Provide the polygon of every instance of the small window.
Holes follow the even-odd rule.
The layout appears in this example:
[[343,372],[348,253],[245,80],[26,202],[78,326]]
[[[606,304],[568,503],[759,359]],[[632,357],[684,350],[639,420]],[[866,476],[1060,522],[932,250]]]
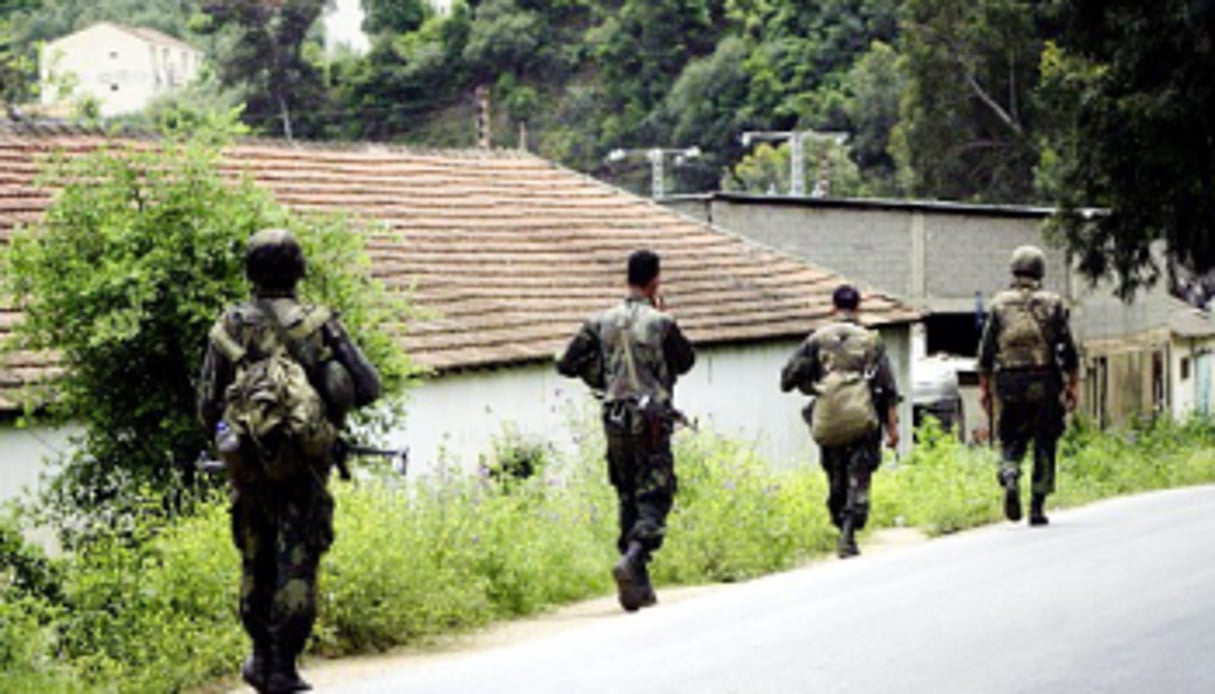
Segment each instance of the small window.
[[110,59],[117,59],[118,55],[118,51],[110,51],[109,54]]
[[111,83],[110,86],[110,90],[113,92],[117,92],[119,89],[119,85],[116,83]]
[[1184,381],[1190,379],[1190,372],[1191,366],[1189,357],[1183,357],[1180,361],[1180,379]]

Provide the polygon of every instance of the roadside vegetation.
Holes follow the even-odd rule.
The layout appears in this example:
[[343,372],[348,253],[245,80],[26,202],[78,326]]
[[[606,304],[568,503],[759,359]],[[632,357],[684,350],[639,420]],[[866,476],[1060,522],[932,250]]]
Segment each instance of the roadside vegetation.
[[[387,472],[354,485],[337,485],[337,543],[323,563],[321,616],[310,651],[328,656],[379,651],[609,593],[615,519],[614,498],[602,471],[600,439],[588,434],[579,455],[561,456],[526,448],[537,466],[529,477],[443,472],[406,481]],[[233,672],[246,646],[235,614],[238,564],[229,543],[225,502],[218,493],[202,503],[197,514],[97,539],[62,558],[50,559],[21,541],[11,519],[0,533],[0,692],[179,691]],[[746,446],[708,433],[684,434],[676,442],[680,490],[666,545],[653,566],[659,585],[736,581],[796,566],[828,552],[835,539],[822,503],[826,491],[820,470],[807,465],[781,469],[770,466]],[[1180,424],[1158,422],[1115,434],[1074,425],[1062,442],[1057,505],[1072,505],[1119,494],[1215,481],[1215,423],[1196,419]],[[930,425],[920,432],[920,445],[899,461],[889,457],[874,483],[873,527],[910,526],[936,536],[1000,520],[994,450],[965,447]]]

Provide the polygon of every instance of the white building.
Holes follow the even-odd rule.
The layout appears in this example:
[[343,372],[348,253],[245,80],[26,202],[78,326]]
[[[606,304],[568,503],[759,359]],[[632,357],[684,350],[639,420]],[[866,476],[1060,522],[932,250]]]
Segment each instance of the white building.
[[[102,116],[111,116],[140,111],[154,98],[168,94],[190,83],[199,72],[204,58],[203,52],[178,39],[153,29],[126,26],[109,22],[101,22],[43,45],[40,59],[42,104],[49,106],[75,102],[87,97],[97,99]],[[64,85],[71,88],[69,94],[62,94]]]
[[[416,151],[389,147],[353,148],[291,147],[260,143],[237,146],[226,153],[230,172],[245,171],[280,202],[293,208],[347,212],[372,223],[367,245],[373,273],[390,288],[407,291],[424,316],[382,328],[396,333],[408,354],[431,373],[408,393],[407,421],[389,436],[392,444],[409,444],[416,473],[444,460],[469,471],[492,449],[493,440],[508,428],[557,448],[571,448],[581,428],[570,425],[595,405],[584,385],[556,375],[552,359],[587,317],[623,298],[626,255],[647,246],[663,256],[664,298],[698,352],[697,366],[676,386],[676,402],[689,416],[727,436],[752,443],[774,465],[808,464],[816,452],[799,413],[806,397],[779,392],[779,371],[807,333],[830,319],[830,293],[845,279],[813,265],[684,216],[524,152],[509,150]],[[13,224],[38,218],[47,200],[26,195],[44,144],[37,136],[0,137],[0,158],[12,171],[0,180],[0,241]],[[909,388],[910,327],[919,315],[899,301],[869,290],[862,306],[864,319],[882,333],[900,384]],[[14,355],[0,367],[0,411],[17,405],[22,383],[45,377],[53,366],[46,355]],[[69,155],[97,146],[97,138],[56,138]],[[0,338],[19,316],[0,307]],[[0,437],[6,465],[23,464],[8,453],[11,435]],[[910,404],[904,401],[902,440],[909,442]]]

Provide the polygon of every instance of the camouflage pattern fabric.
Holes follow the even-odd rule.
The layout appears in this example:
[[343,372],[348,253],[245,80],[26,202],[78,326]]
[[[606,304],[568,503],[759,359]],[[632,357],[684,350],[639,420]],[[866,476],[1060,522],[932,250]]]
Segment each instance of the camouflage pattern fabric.
[[631,539],[639,542],[651,553],[662,545],[666,522],[677,486],[670,440],[673,423],[672,397],[676,379],[694,366],[695,352],[671,316],[653,308],[646,299],[634,296],[586,322],[557,360],[556,367],[563,376],[580,378],[594,389],[602,392],[609,478],[618,494],[620,530],[618,543],[623,552]]
[[1057,369],[1020,369],[995,373],[996,393],[1000,401],[997,430],[1001,446],[1001,473],[1020,476],[1021,465],[1031,443],[1033,453],[1032,492],[1045,495],[1055,491],[1056,450],[1057,442],[1065,428],[1065,410],[1061,401],[1062,385],[1061,377]]
[[873,435],[851,445],[820,447],[820,463],[828,479],[829,494],[826,503],[833,524],[838,528],[842,527],[844,519],[849,516],[853,519],[855,531],[865,528],[869,513],[870,486],[873,472],[878,468],[881,458],[879,436]]
[[[880,465],[881,428],[850,444],[835,446],[819,446],[820,462],[828,478],[829,490],[827,505],[833,523],[841,529],[845,519],[851,517],[854,529],[862,529],[867,521],[869,510],[869,489],[872,475]],[[781,373],[781,388],[785,393],[796,389],[806,395],[817,395],[819,383],[832,368],[856,368],[854,361],[840,361],[850,353],[824,347],[824,343],[836,341],[843,330],[864,329],[851,317],[846,317],[838,323],[821,328],[810,335],[788,360]],[[867,330],[871,338],[864,346],[875,369],[870,383],[873,389],[873,404],[880,427],[885,425],[887,411],[899,402],[900,396],[889,359],[877,334]],[[814,402],[803,411],[803,417],[812,427]]]
[[1068,313],[1061,298],[1055,293],[1042,289],[1040,281],[1017,276],[1010,288],[997,294],[993,299],[981,339],[978,357],[979,370],[989,372],[1025,368],[1047,368],[1071,371],[1077,367],[1078,356],[1068,323]]
[[[233,541],[241,557],[242,573],[240,611],[243,623],[256,648],[272,645],[281,652],[297,655],[303,649],[316,615],[316,576],[320,558],[333,542],[333,502],[325,487],[333,461],[333,449],[317,452],[292,468],[295,472],[282,480],[259,476],[233,480],[231,514]],[[274,330],[256,304],[269,304],[296,345],[302,366],[311,376],[332,359],[367,381],[368,390],[378,396],[380,387],[379,374],[347,336],[338,319],[323,309],[300,304],[291,292],[273,293],[259,291],[255,301],[227,309],[218,321],[207,350],[199,380],[199,417],[207,432],[214,432],[224,412],[226,391],[236,378],[238,356],[260,357],[268,354],[280,344]],[[329,423],[336,429],[342,425],[328,401]]]
[[[979,371],[993,375],[995,397],[1000,402],[996,430],[1001,443],[1001,475],[1020,475],[1021,462],[1033,442],[1033,459],[1032,492],[1044,495],[1054,492],[1057,441],[1064,431],[1065,411],[1062,400],[1064,374],[1078,369],[1078,352],[1068,324],[1068,312],[1059,295],[1042,289],[1040,281],[1026,277],[1014,277],[1011,289],[999,293],[993,300],[980,343],[978,359]],[[1017,332],[1019,337],[1008,338],[1007,332]],[[1041,343],[1027,337],[1037,335]],[[1026,325],[1032,317],[1034,325]]]
[[666,519],[672,507],[677,484],[670,444],[671,424],[666,418],[650,416],[629,404],[620,403],[604,412],[604,426],[607,444],[607,457],[610,481],[617,492],[619,519],[618,549],[623,553],[631,541],[640,542],[648,554],[660,549],[665,535]]
[[275,644],[292,656],[298,656],[304,648],[316,617],[316,579],[320,558],[333,542],[333,502],[320,478],[310,476],[260,489],[252,488],[234,490],[232,495],[231,518],[234,543],[241,557],[240,612],[242,624],[254,643]]

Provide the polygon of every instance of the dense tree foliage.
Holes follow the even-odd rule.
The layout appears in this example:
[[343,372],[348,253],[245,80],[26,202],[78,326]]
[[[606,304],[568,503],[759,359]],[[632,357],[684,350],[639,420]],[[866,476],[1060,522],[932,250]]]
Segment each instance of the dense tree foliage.
[[[1215,115],[1215,7],[1202,0],[1170,0],[1146,5],[1128,0],[1067,2],[1060,48],[1051,52],[1045,69],[1059,113],[1066,117],[1052,150],[1055,190],[1067,212],[1057,224],[1072,249],[1078,254],[1082,270],[1092,277],[1114,273],[1125,295],[1156,278],[1161,270],[1152,253],[1153,244],[1163,241],[1182,270],[1204,274],[1215,268]],[[1109,214],[1085,215],[1078,211],[1094,204],[1106,208]]]
[[248,295],[242,267],[244,241],[257,229],[272,226],[292,228],[310,258],[303,296],[340,308],[345,323],[393,388],[401,385],[409,368],[391,336],[373,328],[399,309],[370,277],[361,237],[341,218],[301,217],[280,207],[247,179],[233,183],[218,171],[218,151],[211,142],[198,140],[185,143],[166,142],[159,148],[117,148],[51,162],[41,183],[57,193],[43,220],[19,232],[0,251],[0,293],[6,305],[21,307],[25,319],[15,327],[17,339],[5,349],[54,350],[64,371],[51,385],[54,397],[31,395],[31,404],[47,403],[51,419],[82,424],[80,446],[63,465],[51,488],[51,509],[73,520],[116,525],[151,501],[173,510],[192,483],[192,463],[209,442],[195,419],[195,378],[200,368],[209,330],[221,308]]
[[212,104],[248,103],[243,118],[257,132],[318,138],[369,139],[444,146],[473,146],[477,141],[478,92],[488,89],[494,146],[525,144],[539,154],[636,190],[649,190],[649,168],[639,155],[608,163],[612,149],[699,148],[702,155],[668,166],[667,191],[788,189],[788,147],[747,148],[740,138],[747,130],[845,132],[844,146],[809,153],[807,191],[821,167],[832,182],[832,192],[1008,203],[1060,203],[1068,209],[1108,205],[1109,216],[1066,218],[1058,227],[1091,275],[1115,272],[1131,287],[1152,277],[1149,243],[1168,240],[1180,265],[1202,273],[1215,263],[1215,235],[1209,234],[1211,161],[1210,88],[1212,25],[1209,1],[1168,0],[1150,8],[1121,0],[827,0],[811,3],[782,0],[457,0],[442,14],[427,0],[361,0],[372,48],[364,55],[326,54],[320,48],[320,21],[327,0],[97,0],[4,0],[0,7],[0,69],[9,99],[30,93],[14,86],[36,43],[102,18],[145,24],[201,41],[217,67],[189,92],[152,109],[160,120],[189,120]]

